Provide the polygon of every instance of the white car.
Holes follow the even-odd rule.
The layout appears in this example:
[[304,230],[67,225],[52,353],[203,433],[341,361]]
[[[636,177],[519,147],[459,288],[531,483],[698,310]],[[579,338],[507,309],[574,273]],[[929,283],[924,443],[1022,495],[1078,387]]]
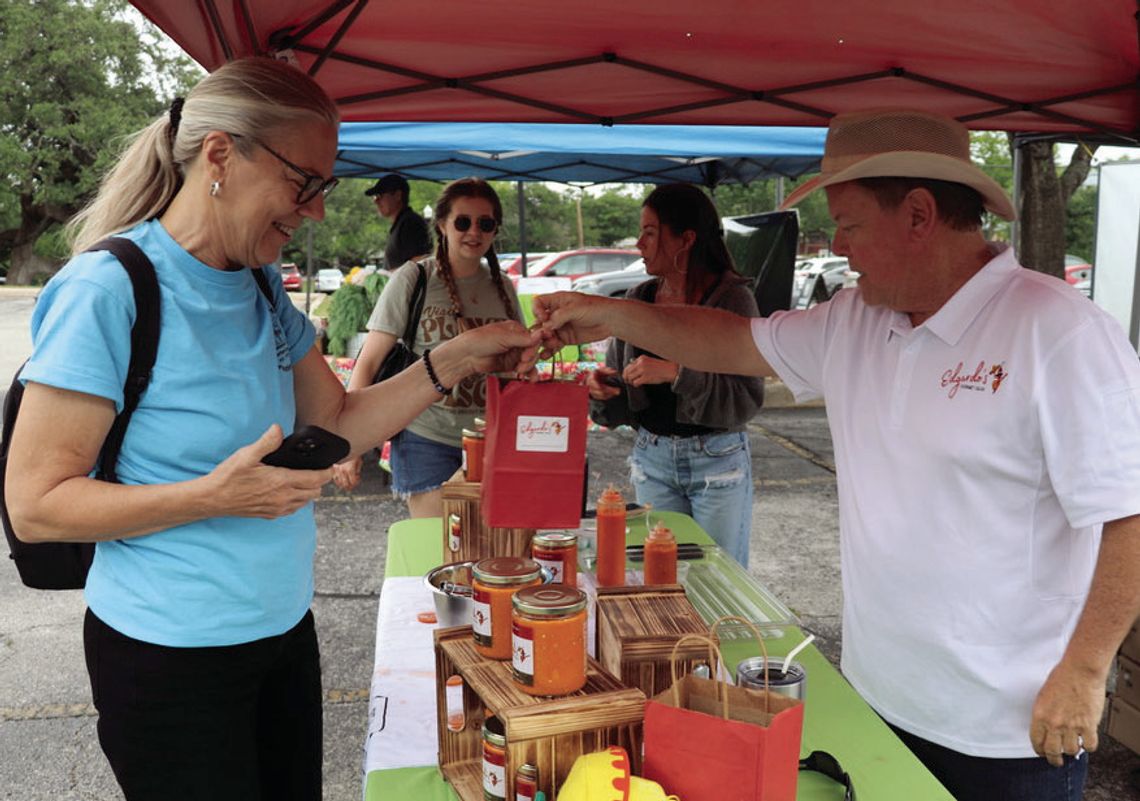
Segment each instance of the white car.
[[591,274],[574,279],[572,286],[574,291],[611,297],[624,297],[629,289],[649,279],[643,259],[639,259],[623,269],[609,272]]
[[315,289],[319,292],[334,292],[341,287],[344,281],[343,273],[339,269],[333,268],[322,269],[317,272]]
[[806,308],[830,299],[841,288],[854,285],[858,275],[849,269],[848,259],[844,257],[819,257],[798,261],[795,267],[791,308]]

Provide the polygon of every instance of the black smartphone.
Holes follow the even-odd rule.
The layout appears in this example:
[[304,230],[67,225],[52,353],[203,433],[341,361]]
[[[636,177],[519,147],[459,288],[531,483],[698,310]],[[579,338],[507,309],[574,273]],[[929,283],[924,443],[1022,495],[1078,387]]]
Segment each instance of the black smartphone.
[[611,375],[605,375],[600,377],[601,382],[608,385],[619,389],[624,388],[625,383],[619,374],[613,374]]
[[350,443],[341,437],[317,426],[303,426],[284,439],[282,444],[278,449],[262,458],[262,462],[268,465],[293,469],[325,469],[345,458],[350,452]]

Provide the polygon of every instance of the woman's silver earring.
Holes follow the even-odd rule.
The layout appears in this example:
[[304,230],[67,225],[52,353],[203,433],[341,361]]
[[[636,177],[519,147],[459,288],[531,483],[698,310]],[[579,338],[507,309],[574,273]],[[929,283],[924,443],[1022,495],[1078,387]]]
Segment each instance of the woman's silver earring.
[[221,182],[216,180],[212,182],[209,193],[211,197],[216,197],[219,193],[221,186]]

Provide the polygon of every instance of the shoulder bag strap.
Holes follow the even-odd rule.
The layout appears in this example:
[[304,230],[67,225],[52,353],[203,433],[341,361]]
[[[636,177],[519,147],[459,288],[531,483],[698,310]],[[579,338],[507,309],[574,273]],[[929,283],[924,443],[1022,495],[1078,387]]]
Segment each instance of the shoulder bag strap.
[[411,312],[403,336],[404,345],[410,350],[414,351],[415,331],[419,324],[426,296],[426,287],[427,279],[425,265],[417,261],[418,276],[413,290]]
[[131,354],[124,390],[123,410],[116,416],[102,448],[99,463],[98,478],[117,483],[116,467],[118,457],[130,418],[149,382],[156,358],[161,321],[159,287],[153,264],[133,241],[120,237],[109,237],[92,246],[90,250],[108,250],[119,260],[131,279],[136,312],[136,318],[131,330]]

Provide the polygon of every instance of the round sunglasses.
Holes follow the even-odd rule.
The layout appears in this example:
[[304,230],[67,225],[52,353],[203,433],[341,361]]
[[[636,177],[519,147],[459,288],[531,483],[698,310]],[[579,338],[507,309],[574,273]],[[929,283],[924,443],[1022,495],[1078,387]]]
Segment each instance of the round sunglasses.
[[[495,219],[489,216],[480,216],[477,220],[477,224],[480,231],[484,233],[491,233],[495,231],[498,225]],[[473,221],[472,217],[468,215],[458,215],[452,221],[456,230],[460,232],[465,232],[470,229]]]

